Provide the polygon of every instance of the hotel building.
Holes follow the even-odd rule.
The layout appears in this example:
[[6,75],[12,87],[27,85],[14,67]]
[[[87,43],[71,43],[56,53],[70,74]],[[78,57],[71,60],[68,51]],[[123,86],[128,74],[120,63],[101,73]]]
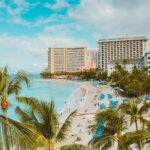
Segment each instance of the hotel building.
[[97,64],[97,52],[99,51],[95,50],[92,50],[88,51],[88,68],[96,68]]
[[134,59],[138,59],[143,57],[146,51],[147,47],[147,43],[148,39],[145,37],[134,37],[130,38],[123,38],[111,39],[107,39],[99,40],[98,43],[99,48],[97,60],[97,67],[102,69],[107,70],[108,63],[114,60],[122,60],[127,59],[125,60]]
[[114,60],[110,61],[107,65],[107,71],[109,76],[115,69],[116,63],[124,67],[126,71],[128,71],[130,74],[134,68],[135,67],[140,68],[140,63],[141,59],[137,58],[135,59],[131,59],[125,60],[121,59],[123,60]]
[[72,48],[49,48],[48,55],[48,71],[52,73],[57,72],[75,72],[79,70],[87,67],[88,61],[88,52],[86,47],[76,47]]
[[150,74],[150,52],[146,52],[148,53],[145,53],[144,57],[141,58],[140,67],[142,69],[147,68]]

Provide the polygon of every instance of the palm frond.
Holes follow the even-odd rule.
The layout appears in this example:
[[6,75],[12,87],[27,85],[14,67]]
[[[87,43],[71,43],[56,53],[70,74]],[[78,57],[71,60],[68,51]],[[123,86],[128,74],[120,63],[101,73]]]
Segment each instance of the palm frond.
[[29,88],[30,83],[30,79],[29,75],[25,72],[24,71],[20,71],[14,75],[12,79],[11,78],[8,84],[8,89],[7,90],[8,94],[19,94],[19,92],[20,92],[22,88],[21,89],[22,85],[20,84],[25,83]]
[[0,78],[0,93],[1,95],[4,94],[6,87],[7,89],[8,77],[8,73],[7,66],[3,69],[1,69],[1,71],[0,75],[1,73]]
[[23,125],[23,124],[9,118],[4,117],[6,116],[0,115],[0,122],[1,126],[4,124],[8,125],[7,126],[7,130],[3,130],[4,134],[3,132],[4,139],[4,141],[6,137],[7,138],[11,149],[12,146],[18,146],[22,147],[23,138],[27,140],[23,142],[29,146],[27,147],[37,146],[35,145],[39,143],[36,143],[36,139],[38,139],[39,135],[35,132],[32,130],[28,128],[26,127],[28,126]]
[[21,122],[25,123],[29,125],[31,124],[32,126],[33,123],[37,121],[37,119],[33,112],[31,111],[23,111],[20,107],[16,107],[15,111],[18,115],[20,118]]
[[89,145],[91,145],[93,150],[101,149],[102,150],[107,150],[114,145],[115,141],[116,141],[116,137],[113,135],[107,135],[109,136],[98,137],[100,138],[92,139],[89,143]]
[[33,97],[17,96],[16,98],[18,102],[26,104],[28,106],[33,110],[38,110],[38,109],[40,105],[39,100]]
[[123,147],[126,146],[131,146],[133,144],[137,144],[137,146],[140,140],[142,144],[143,142],[143,145],[147,143],[148,140],[150,140],[150,131],[146,130],[140,130],[138,131],[128,132],[123,135],[123,141],[122,145]]
[[70,145],[66,145],[61,147],[60,150],[88,150],[88,148],[86,146],[78,144],[74,144]]
[[62,124],[59,128],[59,129],[56,135],[56,141],[60,142],[61,141],[64,139],[65,139],[66,135],[68,131],[71,126],[72,120],[76,113],[76,111],[75,111],[71,113]]
[[147,113],[150,109],[150,102],[146,102],[148,103],[145,103],[141,106],[139,110],[139,114],[142,115],[143,113]]

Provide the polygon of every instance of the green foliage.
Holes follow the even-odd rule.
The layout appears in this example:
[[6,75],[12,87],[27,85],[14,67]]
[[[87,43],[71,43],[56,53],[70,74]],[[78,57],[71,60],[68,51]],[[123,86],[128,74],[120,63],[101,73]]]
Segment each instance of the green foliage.
[[[116,110],[108,109],[98,113],[95,117],[95,124],[89,127],[94,133],[97,129],[97,122],[102,121],[104,122],[103,131],[103,135],[96,138],[93,138],[89,143],[90,146],[92,146],[92,149],[95,150],[99,149],[106,150],[110,148],[115,144],[113,143],[118,143],[118,149],[121,150],[131,149],[130,146],[137,145],[139,149],[140,149],[145,146],[150,142],[150,121],[146,120],[144,116],[145,114],[149,112],[150,107],[150,103],[146,103],[139,107],[136,102],[129,102],[131,103],[123,104],[117,109]],[[132,132],[127,132],[127,129],[129,129],[129,121],[131,126],[134,122],[137,126],[137,121],[139,121],[143,124],[144,122],[144,128],[143,125],[141,129],[137,128],[137,130],[133,130]]]
[[[118,141],[118,148],[119,148],[122,142],[121,139],[119,142],[119,138],[122,138],[122,132],[125,131],[128,125],[128,121],[126,116],[120,111],[116,110],[109,109],[104,111],[97,113],[95,119],[96,124],[98,123],[96,122],[103,121],[104,123],[103,135],[95,139],[92,139],[89,144],[92,145],[93,149],[95,149],[95,150],[99,148],[104,149],[102,150],[108,149],[114,145],[115,141]],[[97,125],[95,125],[95,130],[97,129]]]
[[141,142],[141,146],[146,146],[148,143],[150,145],[149,141],[150,143],[150,130],[140,130],[138,131],[134,131],[125,133],[123,137],[124,140],[122,144],[123,147],[132,145],[133,144],[137,144],[138,146],[140,140]]
[[[136,129],[137,131],[138,129],[138,123],[137,123],[139,120],[144,126],[144,121],[145,122],[143,115],[144,115],[149,112],[150,108],[150,102],[146,103],[142,104],[144,105],[139,106],[136,101],[131,101],[131,102],[124,104],[120,105],[119,108],[121,110],[127,115],[130,117],[130,124],[133,125],[131,124],[135,123]],[[144,127],[143,125],[143,130],[144,128]]]
[[49,141],[53,142],[53,144],[65,140],[68,131],[71,125],[71,123],[72,119],[75,114],[75,112],[71,113],[62,124],[59,120],[59,119],[58,115],[55,110],[55,105],[53,100],[50,101],[52,102],[45,102],[34,99],[36,98],[28,97],[17,97],[18,100],[28,106],[28,109],[26,110],[22,110],[22,109],[18,107],[16,108],[16,112],[19,116],[21,121],[30,129],[34,130],[35,131],[39,134],[39,136],[43,138],[43,147],[49,144]]
[[86,146],[77,144],[74,144],[70,145],[66,145],[61,147],[60,150],[88,150],[88,148]]
[[140,70],[135,67],[131,73],[128,73],[121,65],[117,64],[116,63],[115,70],[115,71],[111,73],[111,74],[108,79],[111,83],[117,87],[122,90],[118,90],[118,93],[122,96],[124,96],[128,98],[137,98],[143,95],[149,94],[150,92],[150,76],[146,70]]
[[60,72],[56,73],[42,72],[41,74],[42,78],[55,78],[59,76],[66,76],[66,78],[72,78],[77,77],[84,80],[106,80],[107,78],[107,72],[106,72],[101,69],[87,69],[89,70],[85,70],[78,72],[71,72],[73,73],[67,72]]
[[4,68],[0,68],[0,100],[1,106],[0,104],[1,110],[2,110],[5,117],[5,120],[8,122],[4,122],[4,117],[3,120],[1,115],[1,119],[0,124],[2,130],[1,135],[2,133],[1,137],[3,137],[3,141],[2,142],[4,146],[3,147],[7,150],[9,150],[12,146],[12,141],[10,139],[10,135],[13,135],[10,132],[10,130],[12,130],[8,124],[10,120],[12,124],[13,123],[17,123],[9,119],[7,119],[7,111],[9,107],[11,104],[10,100],[8,96],[13,95],[18,95],[22,88],[22,84],[24,83],[28,86],[30,85],[30,81],[29,77],[27,73],[23,71],[20,71],[14,75],[10,75],[8,71],[7,67]]
[[[9,143],[9,147],[5,145],[6,143],[5,144],[5,139],[0,139],[1,143],[3,143],[3,148],[6,149],[12,149],[16,146],[17,146],[17,150],[28,150],[33,149],[33,150],[37,148],[37,144],[35,144],[34,138],[37,137],[37,134],[33,132],[31,132],[33,131],[29,129],[23,124],[18,122],[2,115],[0,115],[0,123],[1,137],[2,137],[6,138],[7,135],[7,138],[7,139]],[[3,125],[7,124],[7,126],[5,126]]]
[[2,101],[3,98],[6,98],[6,100],[8,96],[13,94],[17,94],[15,95],[19,94],[20,90],[21,92],[22,87],[22,83],[25,83],[28,87],[30,84],[30,78],[28,74],[26,72],[22,71],[17,72],[15,75],[9,75],[9,73],[7,69],[7,67],[3,68],[1,68],[0,71],[0,100]]

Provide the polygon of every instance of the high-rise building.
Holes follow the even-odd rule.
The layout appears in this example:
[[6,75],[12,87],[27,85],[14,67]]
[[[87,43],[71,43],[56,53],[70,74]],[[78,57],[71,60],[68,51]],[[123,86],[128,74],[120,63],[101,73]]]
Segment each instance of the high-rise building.
[[145,37],[133,37],[131,38],[123,38],[111,39],[107,39],[99,40],[98,42],[99,48],[97,62],[97,67],[102,69],[107,70],[107,64],[113,60],[115,60],[134,59],[143,57],[146,51],[147,47],[147,43],[148,39]]
[[99,51],[95,50],[91,50],[89,51],[88,52],[88,67],[91,68],[96,68],[97,62],[97,52]]
[[52,73],[57,72],[75,72],[81,69],[81,68],[85,68],[87,67],[88,59],[88,52],[86,47],[76,47],[72,48],[49,48],[48,55],[48,71]]

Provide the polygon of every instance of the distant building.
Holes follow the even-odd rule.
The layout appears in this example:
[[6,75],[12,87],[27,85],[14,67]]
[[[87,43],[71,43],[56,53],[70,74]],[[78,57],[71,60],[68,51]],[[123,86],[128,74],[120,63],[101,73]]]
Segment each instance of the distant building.
[[114,60],[134,59],[138,59],[143,57],[146,51],[147,47],[147,43],[148,39],[145,37],[136,37],[128,38],[129,37],[125,38],[109,39],[107,39],[99,40],[98,43],[99,46],[97,67],[106,70],[108,69],[108,63]]
[[127,70],[130,74],[135,66],[138,68],[140,68],[140,60],[142,59],[136,58],[138,59],[134,59],[122,60],[123,59],[119,60],[113,60],[108,63],[107,68],[108,75],[109,75],[115,70],[115,66],[117,63],[122,66],[126,68],[124,69]]
[[144,57],[141,58],[140,67],[141,69],[148,68],[150,74],[150,52],[146,52],[148,53],[145,53]]
[[97,52],[99,51],[95,50],[92,50],[88,51],[88,68],[96,68],[97,64]]
[[48,71],[52,73],[57,72],[74,72],[79,71],[79,70],[87,67],[88,59],[88,52],[86,47],[75,47],[73,48],[49,48],[48,55]]

